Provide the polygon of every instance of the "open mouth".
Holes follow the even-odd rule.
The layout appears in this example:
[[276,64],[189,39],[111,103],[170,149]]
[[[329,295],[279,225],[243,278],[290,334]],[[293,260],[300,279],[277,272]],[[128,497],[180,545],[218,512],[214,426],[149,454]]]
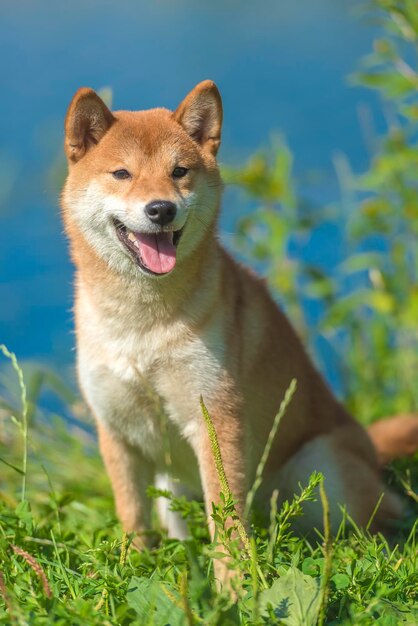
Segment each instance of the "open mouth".
[[172,271],[176,263],[176,249],[184,228],[176,231],[163,231],[155,233],[143,233],[131,231],[120,221],[115,218],[113,220],[118,238],[125,246],[139,267],[146,272],[155,275],[163,275]]

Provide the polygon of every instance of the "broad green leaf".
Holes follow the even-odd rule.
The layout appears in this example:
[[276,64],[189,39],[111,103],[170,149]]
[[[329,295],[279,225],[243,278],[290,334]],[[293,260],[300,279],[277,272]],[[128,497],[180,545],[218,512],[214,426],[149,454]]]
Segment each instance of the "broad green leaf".
[[292,566],[287,573],[274,582],[271,588],[262,592],[259,597],[260,607],[260,611],[262,615],[268,615],[268,607],[271,606],[276,616],[287,626],[315,626],[317,622],[320,606],[321,599],[320,586],[320,581],[302,573],[298,568]]

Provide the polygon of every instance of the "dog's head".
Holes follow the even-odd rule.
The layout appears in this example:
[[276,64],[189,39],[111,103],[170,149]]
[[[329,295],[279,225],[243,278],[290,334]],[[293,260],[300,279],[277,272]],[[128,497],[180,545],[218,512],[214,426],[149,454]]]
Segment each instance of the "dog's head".
[[221,182],[216,160],[221,137],[222,105],[219,91],[213,82],[205,81],[195,86],[174,113],[165,109],[131,112],[125,111],[111,112],[95,92],[86,88],[79,89],[70,104],[65,123],[65,148],[69,165],[69,171],[63,194],[64,213],[101,258],[120,272],[133,272],[149,276],[163,276],[169,274],[179,262],[193,252],[213,225],[218,210],[221,191]]

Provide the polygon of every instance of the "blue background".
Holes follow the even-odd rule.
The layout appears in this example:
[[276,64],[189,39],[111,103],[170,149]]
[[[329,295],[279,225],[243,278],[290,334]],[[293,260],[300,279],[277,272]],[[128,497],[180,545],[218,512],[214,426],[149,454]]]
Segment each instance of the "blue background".
[[[353,11],[354,2],[339,0],[264,0],[259,2],[223,0],[93,1],[70,1],[2,0],[0,7],[0,138],[0,343],[4,343],[22,359],[34,359],[62,369],[74,361],[71,307],[72,271],[59,217],[58,190],[51,180],[51,168],[62,153],[62,127],[66,109],[75,90],[82,85],[98,89],[109,85],[114,91],[114,109],[138,109],[160,106],[174,108],[196,83],[208,77],[216,81],[223,95],[225,115],[221,162],[231,165],[243,163],[256,149],[268,145],[273,132],[283,133],[295,155],[295,169],[304,193],[319,203],[327,203],[340,197],[332,160],[337,151],[346,154],[356,172],[366,168],[368,157],[358,113],[369,109],[378,126],[381,122],[373,92],[348,86],[346,76],[357,68],[360,57],[370,51],[375,31],[361,13]],[[300,252],[325,266],[335,263],[338,252],[338,234],[325,228]],[[227,191],[223,205],[222,230],[226,244],[232,245],[236,219],[251,209],[233,189]]]

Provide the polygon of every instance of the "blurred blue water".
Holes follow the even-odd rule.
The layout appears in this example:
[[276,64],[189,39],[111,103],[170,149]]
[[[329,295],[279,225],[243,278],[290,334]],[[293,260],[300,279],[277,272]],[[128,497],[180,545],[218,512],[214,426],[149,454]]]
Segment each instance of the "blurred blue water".
[[[71,287],[72,273],[59,218],[57,197],[49,190],[47,171],[61,149],[63,117],[73,92],[81,85],[114,88],[114,108],[175,107],[193,85],[206,77],[216,80],[224,98],[225,120],[221,161],[229,164],[242,162],[256,149],[268,143],[273,130],[283,132],[296,156],[296,173],[306,181],[306,173],[321,172],[320,181],[312,190],[305,181],[304,191],[323,203],[339,197],[331,159],[336,151],[344,151],[357,171],[365,167],[368,159],[358,118],[359,105],[378,110],[372,93],[346,86],[346,75],[354,70],[360,57],[370,50],[374,30],[352,12],[353,2],[348,0],[264,0],[258,3],[233,0],[160,0],[153,2],[140,0],[51,2],[47,0],[2,0],[0,7],[0,74],[1,78],[0,123],[0,339],[22,358],[37,359],[61,368],[72,362],[74,356],[71,311]],[[334,265],[340,257],[338,233],[324,226],[301,253],[321,265]],[[236,193],[226,192],[222,224],[225,240],[230,243],[236,219],[251,207],[238,202]]]

